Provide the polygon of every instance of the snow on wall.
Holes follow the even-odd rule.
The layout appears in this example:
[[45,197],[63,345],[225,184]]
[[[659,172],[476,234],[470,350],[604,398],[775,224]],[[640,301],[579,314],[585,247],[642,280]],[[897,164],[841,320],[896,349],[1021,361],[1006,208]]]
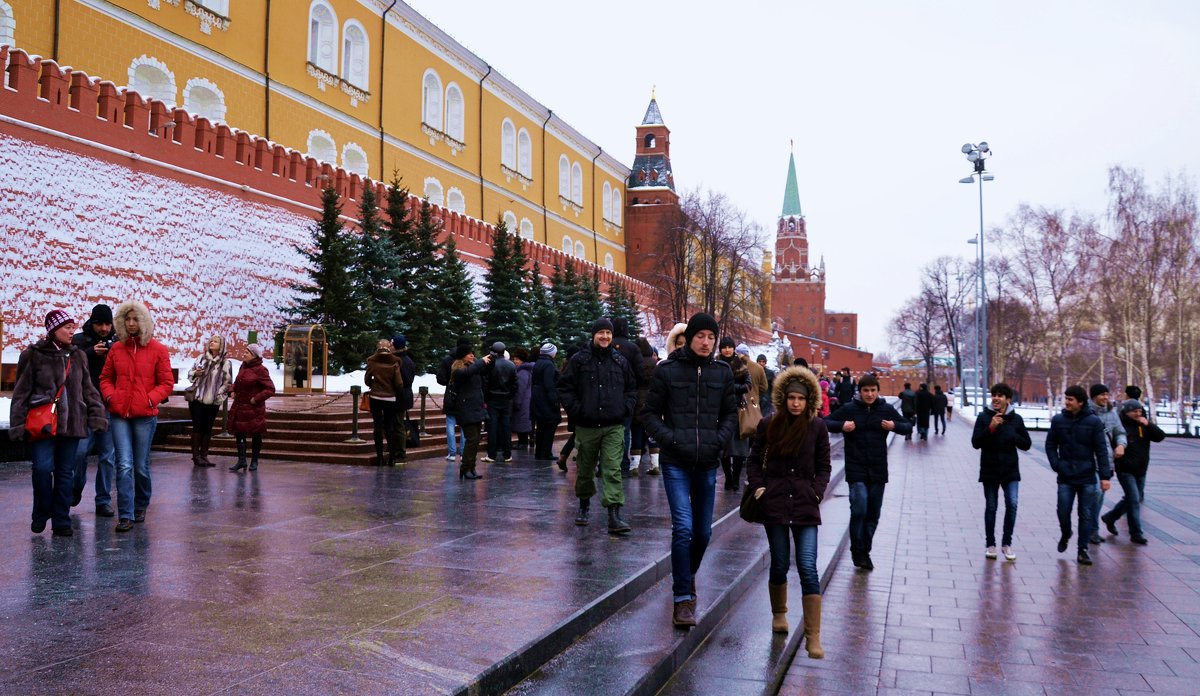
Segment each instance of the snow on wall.
[[303,260],[292,246],[306,240],[313,220],[281,207],[267,205],[13,137],[0,133],[0,201],[0,228],[5,232],[0,244],[0,307],[5,321],[5,347],[23,346],[44,336],[43,319],[49,309],[59,306],[83,322],[95,302],[115,305],[126,299],[139,299],[149,306],[155,318],[155,335],[175,354],[193,354],[204,337],[216,333],[233,338],[254,329],[270,337],[272,328],[286,320],[276,308],[293,303],[289,284],[303,281]]

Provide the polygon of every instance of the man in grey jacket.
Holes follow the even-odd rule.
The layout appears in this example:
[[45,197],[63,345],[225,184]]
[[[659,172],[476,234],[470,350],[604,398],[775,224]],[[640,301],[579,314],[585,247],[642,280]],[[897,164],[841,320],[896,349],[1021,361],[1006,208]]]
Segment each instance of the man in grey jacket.
[[[1091,409],[1104,425],[1108,448],[1110,470],[1115,469],[1115,460],[1123,457],[1127,441],[1127,436],[1117,410],[1110,401],[1110,394],[1107,385],[1097,383],[1090,387],[1089,394],[1091,399],[1089,405]],[[1105,492],[1101,489],[1095,499],[1092,516],[1093,526],[1089,539],[1092,544],[1104,543],[1104,538],[1099,535],[1099,523]]]

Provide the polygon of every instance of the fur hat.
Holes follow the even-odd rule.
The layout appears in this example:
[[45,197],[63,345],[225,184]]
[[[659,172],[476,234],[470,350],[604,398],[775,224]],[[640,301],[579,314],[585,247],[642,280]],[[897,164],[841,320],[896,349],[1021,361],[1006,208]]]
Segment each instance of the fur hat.
[[685,336],[689,345],[695,335],[702,330],[709,330],[713,332],[714,336],[719,335],[719,325],[713,317],[708,314],[702,312],[694,314],[689,320],[685,332]]
[[66,324],[75,322],[68,313],[61,309],[53,309],[45,316],[45,324],[46,332],[48,336],[54,333],[54,331]]
[[547,342],[542,345],[540,349],[540,353],[548,356],[553,358],[557,355],[558,349],[552,342]]
[[1090,386],[1089,393],[1090,398],[1095,399],[1098,395],[1109,393],[1109,389],[1105,384],[1097,383]]
[[822,401],[820,397],[821,389],[816,377],[811,371],[804,367],[794,366],[782,371],[777,375],[772,389],[771,400],[779,413],[786,412],[786,395],[791,391],[803,391],[808,397],[806,404],[806,413],[810,419],[815,417],[821,406]]

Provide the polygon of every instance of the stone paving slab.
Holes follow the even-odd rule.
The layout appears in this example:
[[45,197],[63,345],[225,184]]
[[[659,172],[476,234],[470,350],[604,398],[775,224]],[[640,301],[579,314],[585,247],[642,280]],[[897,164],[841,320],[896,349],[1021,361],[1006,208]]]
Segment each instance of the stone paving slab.
[[[843,556],[825,592],[822,639],[827,658],[815,661],[798,654],[785,679],[779,694],[841,693],[860,694],[1200,694],[1200,577],[1200,559],[1192,537],[1200,531],[1194,492],[1200,492],[1200,441],[1175,438],[1154,446],[1146,491],[1148,547],[1132,546],[1122,521],[1119,536],[1092,550],[1094,567],[1076,565],[1073,541],[1067,553],[1057,554],[1056,482],[1044,456],[1043,433],[1034,433],[1034,449],[1022,455],[1020,501],[1015,537],[1016,562],[984,559],[983,498],[978,476],[978,452],[970,447],[970,421],[954,420],[947,435],[931,435],[929,441],[898,442],[890,450],[891,474],[875,544],[873,572],[856,571]],[[1117,486],[1106,498],[1106,509],[1122,497]]]

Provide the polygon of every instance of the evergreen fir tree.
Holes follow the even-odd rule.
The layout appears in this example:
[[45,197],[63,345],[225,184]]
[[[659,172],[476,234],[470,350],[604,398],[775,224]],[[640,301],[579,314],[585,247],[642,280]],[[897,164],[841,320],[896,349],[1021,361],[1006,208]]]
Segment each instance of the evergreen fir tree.
[[329,362],[332,369],[341,372],[359,369],[370,349],[366,342],[367,334],[353,286],[351,267],[355,262],[354,242],[346,232],[342,223],[339,196],[330,186],[322,191],[322,211],[320,219],[311,229],[311,246],[296,245],[295,249],[308,263],[309,282],[292,285],[292,289],[298,293],[293,307],[279,309],[301,323],[315,323],[324,325],[329,343]]
[[556,343],[561,348],[577,343],[581,327],[582,312],[580,307],[581,287],[580,280],[574,269],[574,265],[568,261],[562,266],[555,264],[551,281],[550,296],[556,319]]
[[558,341],[557,314],[551,297],[551,293],[541,281],[539,264],[535,261],[532,269],[527,278],[527,290],[525,295],[528,300],[528,305],[533,334],[529,340],[530,349],[532,354],[545,341]]
[[494,234],[492,256],[489,260],[484,283],[484,290],[487,306],[482,318],[487,341],[501,341],[510,347],[526,342],[533,332],[527,305],[525,264],[527,260],[521,239],[509,231],[505,222],[501,219],[497,224]]
[[628,323],[630,339],[636,339],[641,333],[640,315],[635,296],[629,290],[622,281],[618,280],[612,283],[609,294],[605,301],[606,314],[613,318],[624,318]]
[[391,270],[395,264],[395,258],[390,241],[383,231],[375,190],[370,186],[364,186],[360,199],[360,234],[354,263],[351,267],[351,273],[357,297],[356,302],[362,313],[362,322],[374,337],[390,336],[389,329],[392,308],[397,302],[396,290],[392,281]]
[[407,204],[410,194],[394,171],[388,195],[387,210],[389,222],[384,229],[394,252],[394,263],[391,272],[396,298],[389,316],[389,327],[392,333],[404,334],[408,343],[408,351],[420,373],[432,360],[440,359],[431,343],[439,309],[435,277],[440,247],[437,241],[440,228],[427,206],[422,205],[422,214],[415,221]]
[[[431,326],[429,344],[431,351],[423,368],[427,372],[435,368],[442,356],[452,350],[458,337],[469,337],[473,340],[479,336],[478,311],[474,294],[474,283],[465,263],[458,257],[454,236],[448,236],[441,257],[434,266],[434,286],[437,298],[435,320]],[[423,201],[420,214],[421,225],[436,225],[428,201]]]
[[598,273],[594,270],[591,275],[582,277],[580,296],[579,301],[582,327],[580,333],[582,339],[589,341],[588,328],[592,322],[605,315],[605,310],[600,289]]

